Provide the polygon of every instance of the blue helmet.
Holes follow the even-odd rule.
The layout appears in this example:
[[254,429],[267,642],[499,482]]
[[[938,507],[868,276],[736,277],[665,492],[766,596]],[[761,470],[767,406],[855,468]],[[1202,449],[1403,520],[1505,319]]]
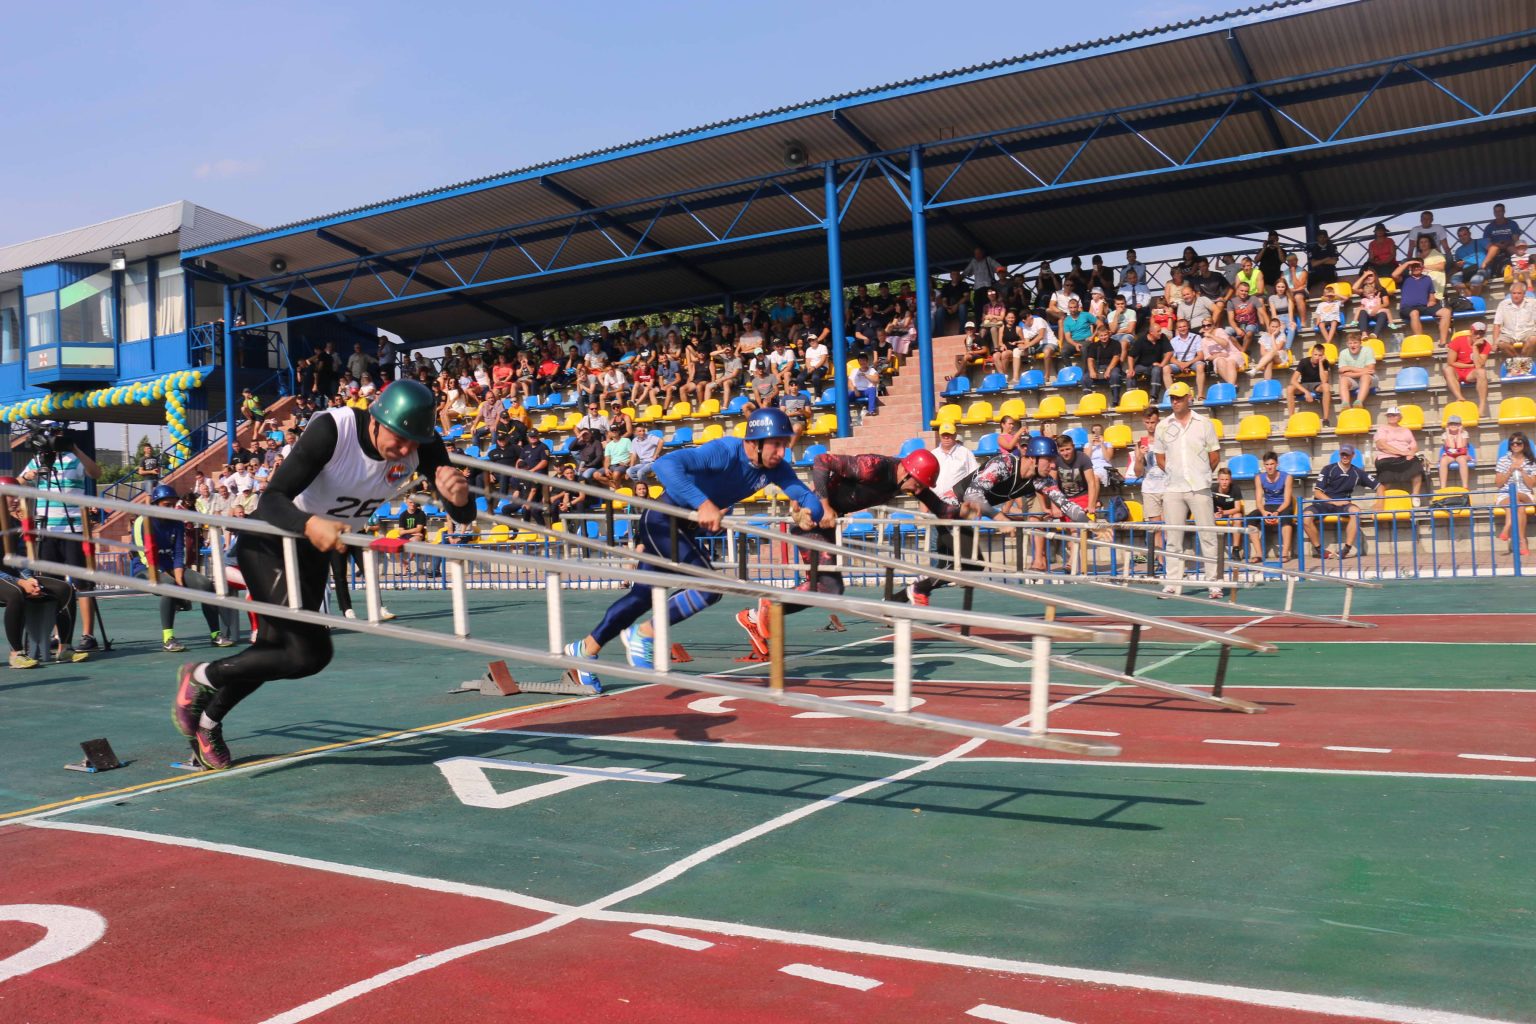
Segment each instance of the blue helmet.
[[768,407],[760,409],[752,413],[748,420],[744,440],[757,441],[772,439],[788,439],[793,437],[794,432],[788,416],[780,409]]
[[170,485],[162,483],[155,486],[150,493],[150,504],[158,503],[163,500],[178,500],[179,496],[175,488]]
[[1027,457],[1037,458],[1042,457],[1056,457],[1058,453],[1055,439],[1044,436],[1031,436],[1027,444],[1025,453]]

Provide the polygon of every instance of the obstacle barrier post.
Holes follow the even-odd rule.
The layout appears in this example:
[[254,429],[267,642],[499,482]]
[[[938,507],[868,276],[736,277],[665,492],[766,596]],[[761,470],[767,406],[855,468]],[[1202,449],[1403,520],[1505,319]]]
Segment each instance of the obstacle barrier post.
[[548,648],[551,654],[560,655],[563,651],[563,614],[561,574],[556,572],[546,573],[546,591],[548,638]]
[[469,631],[464,564],[456,558],[448,560],[446,564],[451,591],[453,612],[454,632],[458,637],[469,637]]
[[769,625],[770,689],[776,694],[782,694],[785,680],[784,665],[784,614],[782,604],[774,600],[769,607]]
[[299,582],[297,551],[297,542],[294,537],[284,536],[282,541],[287,603],[289,608],[296,610],[302,607]]
[[225,545],[223,529],[217,526],[211,526],[209,530],[210,570],[216,593],[220,597],[228,596],[228,587],[227,568],[224,562],[223,554]]
[[668,673],[670,663],[669,616],[668,609],[669,591],[662,587],[652,587],[653,666],[656,672]]
[[377,623],[381,621],[381,599],[378,572],[378,552],[371,548],[363,550],[363,570],[365,597],[367,607],[368,621]]
[[1030,701],[1030,732],[1040,737],[1047,732],[1047,718],[1049,706],[1049,682],[1051,655],[1051,645],[1049,637],[1038,636],[1032,637],[1031,652],[1032,665]]
[[912,705],[912,621],[906,618],[896,618],[893,623],[894,629],[894,710],[900,713],[910,712]]

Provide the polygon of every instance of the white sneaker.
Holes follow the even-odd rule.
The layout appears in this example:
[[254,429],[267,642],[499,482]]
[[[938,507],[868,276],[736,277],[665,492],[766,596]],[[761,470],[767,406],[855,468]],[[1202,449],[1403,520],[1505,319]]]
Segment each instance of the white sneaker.
[[347,619],[356,619],[357,617],[353,609],[348,609],[343,612],[343,617]]
[[1213,600],[1221,600],[1224,595],[1223,589],[1218,587],[1212,587],[1207,590],[1207,597]]
[[397,616],[386,607],[381,605],[379,610],[380,614],[379,616],[381,621],[389,621],[395,619]]
[[1181,593],[1181,589],[1178,585],[1168,584],[1161,587],[1161,594],[1167,596],[1179,596]]

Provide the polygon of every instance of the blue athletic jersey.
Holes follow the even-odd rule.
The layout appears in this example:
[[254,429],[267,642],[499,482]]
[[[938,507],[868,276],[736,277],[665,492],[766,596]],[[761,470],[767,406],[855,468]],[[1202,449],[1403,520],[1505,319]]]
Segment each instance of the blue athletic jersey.
[[721,438],[698,446],[680,449],[665,455],[653,464],[652,470],[663,486],[666,498],[674,503],[697,510],[707,499],[723,511],[772,482],[819,520],[823,511],[820,500],[798,477],[787,460],[772,470],[761,469],[751,464],[745,452],[743,440],[735,438]]

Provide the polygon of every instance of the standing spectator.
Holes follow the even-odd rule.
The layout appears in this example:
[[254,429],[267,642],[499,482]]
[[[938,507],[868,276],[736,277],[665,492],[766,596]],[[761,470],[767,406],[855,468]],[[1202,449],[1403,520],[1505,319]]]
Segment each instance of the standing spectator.
[[1447,418],[1439,454],[1438,480],[1437,488],[1443,490],[1447,485],[1450,466],[1458,467],[1462,488],[1469,488],[1470,452],[1470,440],[1459,415],[1452,415]]
[[1325,516],[1338,516],[1344,529],[1344,542],[1337,553],[1342,560],[1352,555],[1358,531],[1359,506],[1351,500],[1356,488],[1374,488],[1378,486],[1375,478],[1354,462],[1357,452],[1353,444],[1340,444],[1338,461],[1324,467],[1314,486],[1314,499],[1303,522],[1304,533],[1311,545],[1314,559],[1323,560],[1333,555],[1322,548],[1320,524]]
[[[85,495],[86,479],[98,480],[101,473],[99,466],[64,433],[62,425],[49,423],[61,433],[53,449],[38,452],[28,463],[18,479],[22,484],[76,498]],[[47,534],[78,534],[83,532],[81,506],[40,498],[36,508],[38,524]],[[38,543],[38,559],[85,568],[84,551],[81,543],[44,535]],[[80,651],[93,651],[98,646],[93,633],[95,618],[94,599],[87,595],[96,588],[90,580],[70,580],[79,594],[80,622],[82,635],[78,647]],[[71,645],[72,637],[60,636],[60,641],[66,650],[60,656],[64,662],[72,660],[67,650]]]
[[377,345],[377,367],[381,385],[386,386],[396,378],[396,373],[399,350],[397,343],[392,336],[382,333],[378,336]]
[[142,447],[137,466],[137,474],[150,489],[159,482],[161,474],[161,466],[159,457],[150,443],[146,441]]
[[1536,300],[1527,300],[1528,290],[1526,283],[1518,280],[1511,284],[1507,297],[1500,302],[1493,319],[1491,342],[1499,353],[1512,360],[1523,360],[1522,364],[1510,368],[1516,375],[1530,373],[1532,356],[1536,356]]
[[1258,507],[1249,519],[1250,525],[1258,529],[1260,537],[1258,546],[1259,554],[1263,554],[1272,535],[1277,535],[1280,540],[1282,562],[1294,559],[1294,533],[1295,501],[1292,477],[1278,469],[1278,454],[1270,450],[1264,454],[1261,461],[1262,469],[1255,482]]
[[1273,283],[1281,279],[1286,254],[1277,231],[1271,230],[1256,257],[1256,266],[1263,278],[1266,288],[1272,287]]
[[1447,253],[1451,247],[1451,237],[1446,228],[1435,221],[1435,214],[1431,211],[1423,211],[1420,216],[1420,223],[1405,237],[1405,247],[1409,258],[1416,258],[1420,251],[1420,239],[1427,239],[1431,248]]
[[[1138,260],[1136,250],[1128,249],[1125,254],[1126,261],[1120,272],[1118,286],[1122,289],[1140,283],[1145,284],[1149,279],[1148,272],[1146,266]],[[1135,302],[1131,303],[1134,309]]]
[[[1523,431],[1515,431],[1510,436],[1506,452],[1497,462],[1495,485],[1502,490],[1515,483],[1518,509],[1512,512],[1498,538],[1501,542],[1510,542],[1512,525],[1517,521],[1519,551],[1522,556],[1529,556],[1526,539],[1528,518],[1536,504],[1536,459],[1529,439]],[[1508,504],[1508,496],[1503,494],[1496,504]]]
[[[1350,333],[1345,350],[1340,353],[1338,362],[1339,380],[1338,389],[1341,409],[1356,406],[1363,408],[1372,388],[1377,358],[1373,349],[1363,345],[1361,336],[1357,333]],[[1350,395],[1354,391],[1353,401]]]
[[1383,422],[1378,425],[1373,440],[1376,456],[1375,469],[1378,482],[1377,495],[1382,497],[1388,489],[1407,489],[1414,495],[1420,494],[1424,475],[1424,468],[1419,453],[1417,441],[1410,429],[1401,424],[1401,409],[1394,403],[1383,409]]
[[959,504],[956,489],[976,473],[978,466],[974,454],[957,440],[955,424],[950,420],[942,420],[938,428],[939,444],[932,451],[939,463],[940,469],[938,479],[933,489],[936,494],[948,504]]
[[1210,582],[1208,597],[1220,598],[1223,589],[1216,584],[1217,538],[1214,529],[1214,508],[1210,491],[1213,472],[1219,460],[1220,447],[1211,421],[1193,410],[1191,389],[1187,383],[1178,380],[1168,388],[1174,415],[1158,424],[1151,448],[1158,468],[1166,474],[1162,501],[1164,517],[1168,524],[1168,582],[1162,592],[1171,595],[1181,593],[1179,582],[1186,578],[1186,560],[1180,553],[1187,530],[1185,524],[1192,520],[1195,525],[1204,562],[1204,576]]
[[[397,523],[400,539],[410,542],[426,543],[427,518],[424,512],[411,496],[406,501]],[[415,572],[432,575],[433,569],[432,560],[422,555],[403,555],[401,569],[403,573],[409,565]]]
[[1367,247],[1366,269],[1378,277],[1392,274],[1398,265],[1396,244],[1389,234],[1384,223],[1376,223],[1373,228],[1373,237]]
[[373,356],[365,352],[362,342],[356,342],[352,355],[348,357],[346,367],[356,381],[361,382],[372,379],[372,371],[378,364],[378,360]]
[[972,259],[964,269],[964,276],[969,277],[972,283],[972,308],[981,308],[989,290],[995,288],[999,275],[1005,270],[1002,266],[988,256],[983,248],[979,246],[974,249]]
[[1475,384],[1479,416],[1489,417],[1487,363],[1493,352],[1493,347],[1486,334],[1486,324],[1480,321],[1472,325],[1470,332],[1460,332],[1449,340],[1443,374],[1448,388],[1455,401],[1465,401],[1463,389],[1468,384]]
[[1486,252],[1481,272],[1488,277],[1500,274],[1509,263],[1521,234],[1518,223],[1506,217],[1504,203],[1498,203],[1493,206],[1493,219],[1485,228],[1483,236]]
[[962,271],[954,270],[949,273],[949,280],[938,288],[932,310],[932,333],[939,336],[952,320],[956,323],[963,323],[967,318],[969,294],[964,282]]
[[[1245,504],[1240,485],[1233,479],[1230,469],[1223,467],[1217,470],[1215,482],[1212,487],[1214,519],[1218,526],[1243,528],[1247,521]],[[1257,531],[1250,526],[1246,529],[1247,538],[1251,546],[1251,553],[1247,560],[1254,562],[1262,561],[1260,542]],[[1244,559],[1242,538],[1233,537],[1231,543],[1231,556],[1236,562]]]

